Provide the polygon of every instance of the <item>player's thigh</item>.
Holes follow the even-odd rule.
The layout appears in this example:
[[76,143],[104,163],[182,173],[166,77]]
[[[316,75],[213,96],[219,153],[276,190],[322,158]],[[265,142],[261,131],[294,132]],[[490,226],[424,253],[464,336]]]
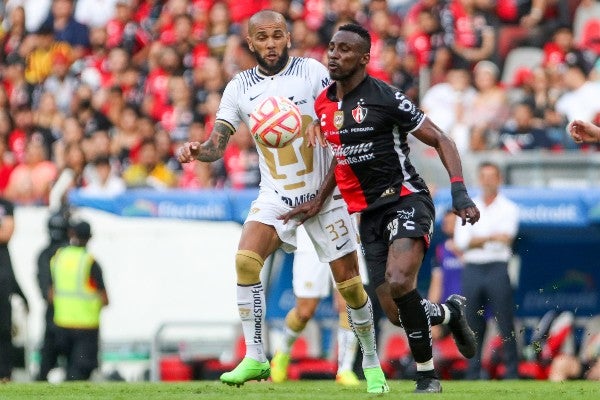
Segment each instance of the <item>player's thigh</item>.
[[357,235],[352,220],[345,207],[338,207],[319,214],[308,220],[304,223],[305,228],[314,246],[320,261],[329,263],[355,251],[357,247]]
[[98,331],[94,330],[80,330],[77,334],[77,336],[73,344],[73,349],[71,355],[72,360],[74,364],[86,369],[90,370],[98,366],[99,342],[99,338]]
[[248,250],[253,251],[265,258],[278,248],[282,247],[284,251],[290,252],[296,249],[296,227],[293,222],[285,224],[278,217],[289,210],[274,193],[264,192],[261,191],[258,197],[252,202],[249,213],[244,224],[238,248],[241,250]]
[[298,229],[298,250],[294,253],[293,270],[293,277],[292,281],[294,294],[297,298],[322,298],[327,297],[330,293],[331,282],[330,281],[330,269],[328,264],[320,261],[314,248],[312,243],[302,228]]

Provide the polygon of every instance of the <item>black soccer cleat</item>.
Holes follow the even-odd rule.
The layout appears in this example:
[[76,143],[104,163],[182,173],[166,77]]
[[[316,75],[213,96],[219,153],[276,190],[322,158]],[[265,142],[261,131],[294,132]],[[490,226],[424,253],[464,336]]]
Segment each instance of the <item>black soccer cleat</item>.
[[477,341],[474,333],[469,326],[467,322],[465,313],[466,305],[466,298],[457,294],[453,294],[447,298],[445,303],[451,311],[451,316],[448,325],[458,349],[465,358],[469,359],[475,356],[477,349]]
[[417,372],[416,385],[414,393],[442,393],[442,388],[441,384],[434,371],[425,371],[423,372]]

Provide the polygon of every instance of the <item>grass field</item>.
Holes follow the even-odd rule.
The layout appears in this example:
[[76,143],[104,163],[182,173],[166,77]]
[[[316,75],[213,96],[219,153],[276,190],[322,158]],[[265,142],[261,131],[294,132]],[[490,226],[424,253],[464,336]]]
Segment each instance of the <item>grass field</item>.
[[275,385],[271,383],[248,383],[241,388],[230,387],[214,381],[199,381],[188,383],[66,383],[55,385],[43,383],[18,383],[0,384],[0,400],[22,399],[65,400],[95,399],[108,400],[177,400],[200,399],[231,400],[258,400],[267,399],[280,400],[317,400],[321,399],[334,400],[375,399],[400,399],[435,396],[436,399],[462,399],[510,400],[514,399],[575,400],[600,400],[600,382],[582,381],[572,381],[561,383],[554,383],[542,381],[451,381],[443,382],[444,393],[427,395],[412,393],[413,381],[389,381],[391,392],[384,395],[374,395],[366,393],[366,384],[358,388],[343,388],[330,381],[318,381],[304,380]]

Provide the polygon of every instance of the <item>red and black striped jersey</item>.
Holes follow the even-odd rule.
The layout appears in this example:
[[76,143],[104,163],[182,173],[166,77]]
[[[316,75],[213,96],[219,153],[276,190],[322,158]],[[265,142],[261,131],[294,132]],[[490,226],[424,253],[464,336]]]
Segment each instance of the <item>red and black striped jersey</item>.
[[337,160],[335,173],[337,184],[350,212],[359,212],[369,207],[373,208],[380,204],[379,199],[417,192],[427,192],[427,186],[418,174],[409,159],[410,148],[407,142],[407,135],[420,127],[426,115],[399,90],[378,79],[368,76],[340,101],[336,97],[335,82],[320,93],[315,103],[315,111],[321,122],[321,129]]

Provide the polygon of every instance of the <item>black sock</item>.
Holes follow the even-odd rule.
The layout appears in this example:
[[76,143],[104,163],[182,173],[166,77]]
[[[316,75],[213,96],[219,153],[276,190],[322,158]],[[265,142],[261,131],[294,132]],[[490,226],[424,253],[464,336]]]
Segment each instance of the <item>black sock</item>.
[[413,357],[417,363],[424,363],[432,359],[432,347],[431,328],[429,314],[429,307],[426,300],[423,300],[421,296],[416,289],[399,298],[395,298],[394,300],[399,310],[401,321],[406,333]]
[[428,300],[424,299],[429,309],[429,314],[431,326],[440,325],[443,323],[446,314],[445,310],[440,303],[433,303]]

